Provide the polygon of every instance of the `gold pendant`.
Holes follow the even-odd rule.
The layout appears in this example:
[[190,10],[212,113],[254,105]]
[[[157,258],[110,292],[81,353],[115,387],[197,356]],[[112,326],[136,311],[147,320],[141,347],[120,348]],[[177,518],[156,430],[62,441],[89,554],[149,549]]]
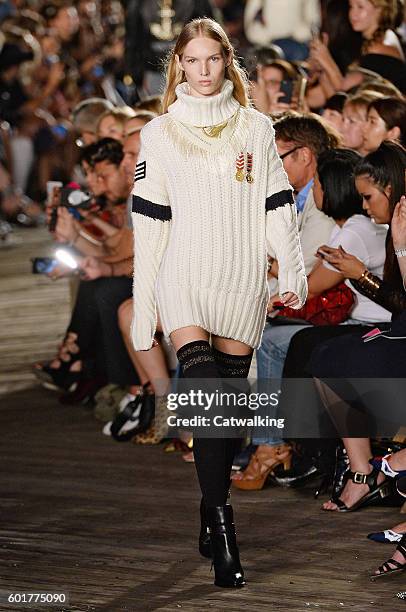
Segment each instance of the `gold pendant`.
[[254,180],[253,176],[249,173],[247,173],[246,178],[247,182],[251,184],[252,182],[253,184]]
[[244,179],[244,171],[242,170],[237,170],[236,175],[235,177],[237,181],[242,182]]
[[202,129],[203,133],[208,136],[214,138],[218,138],[221,134],[224,129],[227,125],[228,121],[225,122],[214,126],[204,127]]

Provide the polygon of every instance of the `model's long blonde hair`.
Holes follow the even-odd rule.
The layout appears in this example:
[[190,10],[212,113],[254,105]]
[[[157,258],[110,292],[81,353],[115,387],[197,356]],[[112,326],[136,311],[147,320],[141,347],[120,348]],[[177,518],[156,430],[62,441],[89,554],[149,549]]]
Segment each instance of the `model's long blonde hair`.
[[226,34],[220,25],[214,20],[207,18],[199,18],[191,21],[185,25],[178,38],[174,47],[167,58],[166,67],[166,85],[163,97],[162,104],[163,113],[167,112],[168,108],[177,98],[175,91],[176,87],[181,83],[186,81],[185,73],[178,67],[175,56],[178,55],[180,59],[187,44],[192,40],[199,37],[204,37],[212,39],[220,43],[222,47],[223,55],[230,60],[230,65],[226,67],[225,74],[225,78],[229,79],[234,85],[233,95],[240,104],[245,107],[249,106],[248,85],[248,79],[246,74],[239,64],[232,46]]

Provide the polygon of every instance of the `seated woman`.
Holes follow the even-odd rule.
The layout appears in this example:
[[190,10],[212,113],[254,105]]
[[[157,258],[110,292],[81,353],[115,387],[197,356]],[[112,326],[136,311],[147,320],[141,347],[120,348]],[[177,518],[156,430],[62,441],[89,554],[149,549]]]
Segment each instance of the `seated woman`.
[[[406,374],[406,342],[403,338],[406,334],[406,295],[402,278],[406,277],[406,200],[402,195],[405,190],[406,151],[395,143],[383,143],[377,151],[369,155],[361,162],[356,171],[356,184],[363,198],[365,208],[372,219],[379,224],[391,223],[391,230],[388,234],[383,280],[371,272],[364,263],[341,249],[331,250],[326,259],[351,280],[355,289],[392,313],[392,328],[383,337],[368,343],[363,342],[360,333],[314,345],[312,351],[310,339],[301,337],[302,333],[309,334],[312,330],[299,333],[292,342],[291,350],[302,351],[303,345],[307,346],[306,354],[300,358],[308,362],[307,368],[316,379],[335,379],[338,387],[341,378],[348,379],[361,378],[404,378]],[[383,484],[384,476],[373,469],[369,462],[372,456],[369,437],[345,437],[343,441],[349,458],[350,468],[345,486],[339,496],[324,504],[324,510],[344,512],[356,510],[383,495]],[[320,383],[323,402],[329,407],[329,388]],[[392,409],[390,401],[385,407],[385,414],[389,414]]]
[[[142,385],[149,384],[156,397],[162,396],[166,391],[169,385],[170,377],[166,356],[161,343],[157,340],[152,348],[148,351],[135,351],[133,345],[131,338],[131,324],[133,316],[137,316],[137,312],[132,298],[123,302],[120,306],[118,312],[118,319],[121,333],[130,358],[139,377]],[[161,440],[167,436],[168,428],[166,420],[167,412],[164,403],[156,402],[154,421],[148,430],[137,435],[135,441],[141,444],[158,444]],[[162,334],[162,329],[158,314],[157,329],[158,334]],[[191,440],[189,435],[187,441]]]
[[[397,4],[392,0],[350,0],[348,16],[353,32],[362,34],[363,42],[358,63],[365,66],[365,59],[370,56],[382,58],[379,65],[384,71],[386,57],[392,65],[394,57],[399,64],[399,70],[403,69],[404,55],[399,40],[393,30],[397,14]],[[337,65],[330,52],[327,40],[313,39],[311,46],[311,59],[320,71],[319,85],[309,90],[308,99],[311,108],[321,108],[330,96],[339,91],[348,91],[362,82],[362,75],[354,72],[343,73]]]
[[[373,225],[362,212],[362,200],[356,189],[352,175],[361,158],[355,152],[343,149],[337,149],[320,154],[313,190],[316,206],[335,220],[336,226],[331,234],[330,243],[331,247],[345,245],[348,251],[356,254],[378,274],[382,273],[385,254],[386,230]],[[233,476],[234,485],[241,489],[260,489],[264,486],[267,476],[273,468],[282,463],[288,468],[291,449],[281,438],[260,437],[254,433],[253,442],[258,447],[246,471]],[[291,338],[299,331],[308,327],[308,323],[283,325],[268,324],[265,329],[261,345],[257,352],[258,379],[281,379],[284,362]],[[359,294],[355,307],[350,314],[349,325],[334,326],[338,334],[351,332],[353,325],[368,325],[372,322],[389,320],[391,314],[376,306]],[[308,277],[308,299],[319,295],[343,282],[346,276],[332,267],[324,265],[321,258]],[[270,302],[269,312],[273,311],[274,297]]]
[[400,143],[402,146],[406,146],[406,101],[390,97],[376,99],[369,104],[368,111],[367,121],[364,125],[363,134],[363,149],[368,153],[374,151],[386,140]]

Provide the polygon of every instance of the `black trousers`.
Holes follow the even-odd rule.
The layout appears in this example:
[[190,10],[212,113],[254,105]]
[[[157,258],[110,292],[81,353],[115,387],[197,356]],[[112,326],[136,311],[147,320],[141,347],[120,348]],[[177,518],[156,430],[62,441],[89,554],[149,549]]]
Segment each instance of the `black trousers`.
[[139,384],[139,378],[129,356],[119,328],[118,319],[118,308],[123,302],[132,297],[132,278],[123,277],[101,278],[91,281],[81,281],[75,305],[68,330],[78,334],[78,343],[84,360],[94,361],[98,370],[102,370],[106,375],[108,382],[123,386]]

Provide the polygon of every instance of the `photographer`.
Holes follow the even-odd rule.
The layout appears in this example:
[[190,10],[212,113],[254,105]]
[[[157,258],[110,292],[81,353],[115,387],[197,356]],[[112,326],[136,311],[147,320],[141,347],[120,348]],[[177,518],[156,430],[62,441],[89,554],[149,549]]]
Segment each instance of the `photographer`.
[[132,271],[132,256],[133,252],[131,231],[127,224],[127,200],[132,186],[128,176],[120,166],[123,159],[123,147],[118,141],[106,138],[91,146],[94,151],[91,158],[90,168],[92,172],[92,179],[97,186],[99,195],[103,195],[107,201],[105,208],[101,211],[97,209],[86,210],[79,206],[81,220],[75,219],[66,206],[58,206],[57,211],[57,220],[55,228],[55,237],[58,242],[64,242],[74,246],[83,256],[92,256],[104,262],[103,271],[111,273],[102,275],[115,276],[130,275]]
[[65,338],[75,337],[74,350],[68,350],[64,360],[35,367],[38,378],[68,391],[74,382],[78,387],[74,394],[68,397],[68,401],[79,401],[93,394],[108,381],[124,387],[138,385],[138,379],[125,347],[118,325],[117,315],[118,307],[132,296],[132,279],[133,243],[131,230],[127,226],[127,201],[132,185],[121,170],[121,162],[123,157],[122,144],[112,139],[104,139],[92,146],[91,153],[84,162],[89,171],[91,182],[97,185],[98,199],[103,194],[108,202],[103,209],[93,213],[79,207],[81,216],[86,217],[82,220],[75,219],[66,206],[58,205],[55,235],[57,240],[72,245],[85,258],[78,262],[82,272],[76,302]]

